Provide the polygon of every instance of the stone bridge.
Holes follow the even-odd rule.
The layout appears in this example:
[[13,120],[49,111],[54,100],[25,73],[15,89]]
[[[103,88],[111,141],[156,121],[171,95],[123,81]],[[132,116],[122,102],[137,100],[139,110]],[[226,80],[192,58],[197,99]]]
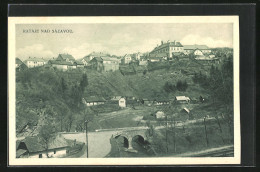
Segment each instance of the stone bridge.
[[137,129],[139,130],[127,130],[121,131],[113,135],[112,137],[116,139],[121,136],[122,137],[124,138],[124,144],[127,149],[132,150],[133,150],[132,144],[133,138],[137,138],[139,142],[143,143],[148,142],[148,138],[146,134],[146,131],[148,130],[142,129],[143,130]]

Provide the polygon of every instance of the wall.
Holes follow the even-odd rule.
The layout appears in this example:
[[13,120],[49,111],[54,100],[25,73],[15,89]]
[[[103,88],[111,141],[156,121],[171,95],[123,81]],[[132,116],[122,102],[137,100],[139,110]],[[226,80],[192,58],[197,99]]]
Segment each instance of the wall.
[[[56,150],[56,154],[55,155],[53,150],[48,152],[49,157],[60,157],[66,155],[66,148],[62,148],[64,149]],[[30,154],[29,158],[39,158],[39,154],[42,154],[42,158],[47,158],[46,152],[44,151],[42,152]]]

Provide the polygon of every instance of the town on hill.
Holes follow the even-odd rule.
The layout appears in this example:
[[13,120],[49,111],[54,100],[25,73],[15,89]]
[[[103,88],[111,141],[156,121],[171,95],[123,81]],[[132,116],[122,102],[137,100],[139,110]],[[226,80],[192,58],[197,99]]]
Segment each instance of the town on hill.
[[[103,52],[93,52],[80,59],[66,53],[60,54],[50,59],[45,59],[41,57],[29,57],[23,61],[17,56],[16,61],[16,158],[43,158],[66,157],[70,158],[87,157],[99,158],[120,157],[170,157],[180,156],[190,152],[198,152],[213,148],[219,148],[218,154],[209,153],[205,156],[234,156],[233,91],[233,48],[211,48],[206,45],[184,45],[180,42],[175,41],[162,41],[149,52],[138,52],[118,56]],[[198,153],[193,156],[202,156],[202,154]]]

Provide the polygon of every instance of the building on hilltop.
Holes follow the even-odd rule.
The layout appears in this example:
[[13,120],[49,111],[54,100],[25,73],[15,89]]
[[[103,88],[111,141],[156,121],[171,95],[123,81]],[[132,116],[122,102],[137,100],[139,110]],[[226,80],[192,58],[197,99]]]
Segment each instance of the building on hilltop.
[[202,53],[207,54],[211,53],[211,50],[208,46],[204,45],[200,45],[194,44],[196,45],[184,45],[184,53],[188,55],[192,53],[196,50],[200,50]]
[[116,58],[106,57],[108,56],[104,57],[106,56],[102,57],[94,57],[89,63],[90,66],[91,64],[91,68],[100,72],[106,71],[104,72],[113,71],[119,70],[119,64],[120,60]]
[[132,62],[133,59],[131,55],[130,54],[126,54],[122,59],[122,64],[130,64],[128,63]]
[[68,54],[59,54],[56,60],[58,61],[62,61],[71,62],[71,63],[75,62],[75,59],[72,55]]
[[15,63],[16,69],[17,71],[21,71],[27,69],[28,67],[18,58],[16,58],[16,65]]
[[116,58],[106,57],[102,57],[103,61],[104,70],[105,72],[108,71],[114,71],[119,70],[119,66],[120,60]]
[[28,59],[23,62],[27,65],[28,68],[32,68],[36,67],[43,66],[48,63],[47,62],[47,61],[42,58],[38,58],[34,57],[34,58],[29,57]]
[[165,53],[167,58],[170,59],[172,58],[172,53],[179,52],[183,52],[183,47],[181,43],[174,40],[175,41],[171,42],[168,40],[165,44],[162,40],[160,45],[156,47],[150,52],[150,56],[153,55],[155,55],[161,53]]
[[99,52],[93,52],[88,55],[82,58],[84,59],[81,60],[86,67],[92,59],[96,57],[106,57],[111,56],[107,53]]
[[69,68],[73,68],[72,67],[70,67],[74,65],[70,62],[57,60],[49,60],[48,63],[49,64],[54,68],[56,68],[56,69],[65,71],[69,69]]

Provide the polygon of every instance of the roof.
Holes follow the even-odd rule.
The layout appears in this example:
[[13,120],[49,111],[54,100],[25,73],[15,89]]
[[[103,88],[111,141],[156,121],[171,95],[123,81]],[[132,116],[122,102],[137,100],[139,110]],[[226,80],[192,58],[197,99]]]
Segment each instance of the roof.
[[83,65],[85,64],[81,61],[77,60],[74,62],[78,65]]
[[167,42],[160,45],[154,48],[154,50],[152,52],[162,48],[169,47],[169,46],[172,47],[183,47],[183,46],[180,42],[174,41],[172,42]]
[[114,96],[114,97],[110,99],[112,100],[118,100],[122,98],[122,96]]
[[20,149],[16,151],[16,157],[18,158],[22,155],[27,152],[27,150],[21,149]]
[[119,62],[120,60],[116,58],[107,57],[106,55],[106,57],[102,57],[103,61],[114,61]]
[[23,64],[23,62],[18,58],[16,58],[16,64]]
[[[26,146],[29,152],[40,152],[45,150],[44,145],[43,146],[42,142],[38,136],[34,136],[30,137],[27,137],[19,143],[25,143]],[[63,136],[59,135],[52,139],[49,144],[49,148],[47,149],[52,149],[65,147],[69,146],[66,140]]]
[[94,61],[95,60],[99,62],[102,62],[104,60],[100,57],[95,57],[90,61]]
[[156,98],[156,101],[159,102],[168,102],[170,100],[167,98]]
[[60,56],[64,59],[66,59],[75,60],[75,59],[72,55],[68,54],[59,54],[59,56]]
[[149,57],[153,57],[151,58],[156,57],[160,57],[160,58],[164,57],[168,57],[167,53],[154,53],[149,55],[151,56]]
[[172,54],[175,56],[183,55],[185,53],[181,52],[173,52]]
[[125,54],[123,58],[127,57],[131,57],[131,58],[133,57],[129,54],[126,54],[126,56]]
[[196,45],[184,45],[184,51],[185,49],[190,50],[201,49],[206,50],[204,49],[208,49],[210,48],[206,45],[200,45],[194,44]]
[[103,97],[95,96],[89,96],[91,97],[87,97],[85,98],[86,102],[105,102],[106,101]]
[[182,111],[184,111],[188,113],[190,113],[190,110],[185,107],[185,108],[182,109]]
[[51,64],[62,65],[72,65],[70,62],[57,60],[49,60],[50,65]]
[[40,62],[44,62],[47,61],[42,58],[38,58],[34,57],[34,58],[29,57],[26,61],[25,59],[25,62],[29,61]]
[[175,97],[177,101],[186,100],[184,101],[189,100],[190,100],[190,98],[185,96],[177,96]]

